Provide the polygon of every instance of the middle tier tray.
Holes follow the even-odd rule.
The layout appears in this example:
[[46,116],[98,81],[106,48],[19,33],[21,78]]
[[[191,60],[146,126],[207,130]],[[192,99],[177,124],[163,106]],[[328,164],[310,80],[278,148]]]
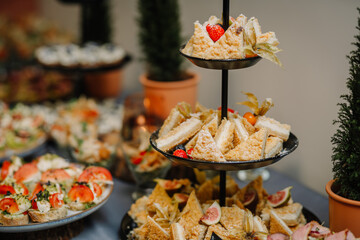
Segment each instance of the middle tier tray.
[[208,161],[185,158],[178,157],[171,154],[163,151],[157,148],[156,140],[158,139],[158,130],[151,135],[150,140],[152,147],[173,162],[189,167],[204,170],[232,171],[244,170],[258,168],[267,166],[277,162],[292,152],[298,147],[299,143],[298,139],[295,135],[291,133],[287,141],[283,143],[283,150],[279,154],[274,157],[263,159],[247,161],[228,161],[224,162]]

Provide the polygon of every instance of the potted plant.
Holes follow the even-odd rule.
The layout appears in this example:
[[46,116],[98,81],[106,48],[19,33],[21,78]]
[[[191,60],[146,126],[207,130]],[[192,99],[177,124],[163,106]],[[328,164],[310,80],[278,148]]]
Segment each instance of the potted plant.
[[[81,36],[81,40],[82,44],[93,42],[100,44],[111,43],[112,33],[110,5],[109,0],[94,0],[92,1],[85,1],[81,2],[81,27],[82,31]],[[114,68],[110,70],[106,69],[85,74],[84,78],[86,91],[89,96],[99,98],[101,99],[111,97],[117,97],[122,88],[123,70],[120,68]]]
[[179,17],[179,8],[177,0],[138,0],[138,5],[139,15],[137,19],[139,30],[139,41],[146,65],[146,72],[140,76],[140,81],[144,87],[145,103],[148,112],[157,116],[164,120],[167,117],[170,111],[178,102],[185,101],[189,103],[194,107],[197,99],[197,86],[199,79],[198,74],[186,72],[183,67],[183,58],[179,53],[179,49],[181,45],[181,27]]
[[[340,96],[345,101],[338,104],[340,107],[338,114],[338,119],[333,122],[339,126],[331,140],[333,147],[333,154],[332,156],[334,180],[331,180],[326,186],[326,190],[329,196],[329,217],[330,229],[333,231],[340,231],[346,228],[350,229],[357,237],[360,237],[360,33],[355,38],[355,43],[356,49],[352,51],[348,57],[350,65],[350,76],[347,80],[347,87],[350,93]],[[358,24],[357,29],[360,30],[360,18],[358,18]],[[358,10],[360,14],[360,8]]]

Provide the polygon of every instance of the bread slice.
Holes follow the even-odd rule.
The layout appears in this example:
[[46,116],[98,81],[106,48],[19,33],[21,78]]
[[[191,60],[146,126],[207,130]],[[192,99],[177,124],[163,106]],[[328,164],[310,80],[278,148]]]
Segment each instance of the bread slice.
[[0,224],[4,226],[10,226],[21,225],[25,225],[29,223],[29,216],[26,214],[21,213],[19,214],[6,214],[0,213]]
[[209,200],[213,199],[213,195],[214,189],[213,184],[211,180],[208,180],[201,184],[196,193],[196,195],[200,203],[204,203]]
[[159,131],[159,137],[166,135],[169,132],[175,127],[177,126],[184,121],[185,121],[185,118],[176,107],[174,108],[173,108],[168,116],[161,127]]
[[170,240],[170,236],[169,233],[164,230],[154,219],[149,216],[147,216],[147,226],[148,230],[147,235],[147,240],[158,240],[160,239],[165,240],[169,239]]
[[245,161],[262,159],[264,157],[265,145],[268,134],[267,130],[264,127],[257,132],[252,135],[245,141],[236,146],[235,148],[231,150],[226,154],[225,153],[225,158],[228,160],[235,160]]
[[31,209],[29,211],[29,213],[28,213],[31,218],[33,222],[46,222],[56,220],[63,218],[67,216],[67,209],[64,204],[62,207],[55,209],[51,209],[50,211],[46,212],[41,212],[37,210]]
[[185,234],[184,229],[181,224],[177,223],[172,223],[170,227],[170,239],[173,240],[186,240],[185,238]]
[[285,141],[287,141],[289,137],[290,133],[290,129],[291,129],[290,125],[286,124],[282,124],[274,119],[263,116],[259,116],[256,122],[255,127],[256,129],[265,128],[268,130],[269,134],[269,135],[278,137]]
[[[186,240],[187,238],[188,240],[195,230],[198,231],[200,230],[195,227],[199,225],[199,221],[200,219],[203,215],[203,211],[194,191],[192,191],[184,208],[180,215],[180,218],[178,222],[184,228]],[[197,234],[201,234],[200,232]]]
[[182,144],[193,136],[201,129],[202,125],[202,121],[195,117],[191,117],[193,118],[188,119],[172,130],[163,136],[157,139],[156,141],[157,147],[163,151],[167,151],[173,148],[179,144]]
[[194,24],[194,33],[193,35],[188,42],[183,50],[184,54],[200,58],[204,58],[206,50],[213,46],[214,44],[213,40],[211,39],[206,31],[202,25],[197,21]]
[[155,203],[159,204],[162,208],[167,208],[169,212],[171,212],[173,208],[172,203],[172,201],[168,194],[166,192],[164,188],[159,184],[157,184],[151,194],[149,195],[146,208],[148,212],[156,212],[156,210]]
[[212,225],[209,227],[205,237],[204,240],[219,239],[217,238],[212,238],[212,235],[215,234],[221,239],[228,240],[234,240],[245,239],[244,237],[244,233],[242,230],[242,226],[239,226],[240,229],[232,231],[229,231],[220,225],[222,224],[215,224],[217,225]]
[[248,132],[245,127],[241,118],[235,118],[230,120],[234,123],[234,127],[236,134],[241,142],[246,141],[249,137],[250,136]]
[[[206,123],[205,124],[202,128],[203,129],[207,128],[212,136],[214,137],[218,129],[218,121],[219,123],[218,115],[215,113],[213,113],[209,118],[211,119]],[[195,145],[199,135],[199,131],[195,136],[190,139],[185,146],[186,150],[188,150],[192,148],[194,148]]]
[[247,21],[247,17],[242,14],[240,14],[236,19],[237,22],[239,22],[240,26],[243,27],[246,25]]
[[259,216],[254,216],[253,220],[254,232],[259,232],[268,233],[268,230],[263,221]]
[[281,233],[291,236],[292,232],[290,228],[287,225],[275,212],[276,211],[271,210],[270,213],[270,228],[269,232],[270,234],[277,233]]
[[226,161],[224,156],[220,150],[218,148],[215,142],[208,129],[207,128],[200,130],[199,135],[191,155],[192,158],[197,159],[209,161],[213,161],[222,162]]
[[283,140],[277,137],[268,137],[267,141],[266,139],[265,150],[265,158],[268,158],[276,156],[279,152],[280,153],[283,148]]
[[266,222],[270,221],[270,215],[271,211],[273,211],[289,226],[294,226],[298,225],[301,221],[302,213],[303,206],[299,203],[293,203],[286,206],[278,208],[271,209],[269,208],[264,208],[261,214],[262,219]]
[[147,207],[148,197],[146,196],[140,197],[142,198],[137,199],[135,203],[131,205],[131,207],[129,211],[128,212],[129,216],[136,222],[138,226],[141,226],[146,223],[147,219]]
[[235,127],[233,122],[225,119],[223,119],[217,131],[214,139],[217,146],[220,151],[224,154],[226,153],[233,148],[233,144],[234,132]]
[[221,207],[221,215],[220,222],[227,230],[231,230],[239,228],[241,226],[243,226],[244,222],[244,215],[245,211],[242,209],[235,205],[231,206],[233,207]]

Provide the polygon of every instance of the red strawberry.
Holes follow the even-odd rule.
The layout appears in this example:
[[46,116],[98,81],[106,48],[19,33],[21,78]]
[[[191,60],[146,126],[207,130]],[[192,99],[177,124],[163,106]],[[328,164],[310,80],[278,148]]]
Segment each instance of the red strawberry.
[[183,158],[188,158],[188,157],[185,151],[181,149],[178,149],[174,151],[173,154],[175,156]]
[[219,24],[214,25],[210,24],[209,23],[206,27],[206,29],[211,39],[215,42],[223,35],[225,31],[224,30]]

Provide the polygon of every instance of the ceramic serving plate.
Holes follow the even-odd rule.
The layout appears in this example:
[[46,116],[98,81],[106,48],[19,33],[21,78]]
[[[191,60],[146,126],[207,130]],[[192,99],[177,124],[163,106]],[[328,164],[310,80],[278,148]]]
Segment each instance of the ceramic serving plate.
[[73,211],[69,210],[68,215],[64,218],[58,219],[56,220],[43,223],[32,223],[32,222],[26,225],[10,226],[1,226],[0,224],[0,232],[12,233],[17,232],[15,233],[24,232],[29,232],[43,230],[61,226],[81,219],[93,213],[103,206],[106,203],[110,196],[113,190],[113,184],[111,185],[107,185],[107,186],[104,191],[100,202],[96,205],[91,208],[81,211]]
[[32,147],[26,149],[12,150],[7,150],[1,155],[0,156],[0,163],[8,159],[12,156],[15,155],[23,158],[26,157],[30,156],[34,154],[42,151],[46,147],[47,139],[46,137],[41,137],[34,143]]
[[267,166],[272,164],[280,160],[295,150],[298,146],[299,142],[297,138],[294,134],[290,133],[289,139],[283,143],[283,150],[277,155],[275,157],[257,160],[245,161],[232,161],[220,162],[200,160],[191,159],[187,158],[183,158],[175,156],[170,153],[164,152],[157,148],[156,141],[158,138],[158,130],[151,135],[150,142],[153,148],[158,151],[165,156],[170,160],[174,162],[188,167],[201,169],[202,170],[234,171],[243,170],[258,168]]

